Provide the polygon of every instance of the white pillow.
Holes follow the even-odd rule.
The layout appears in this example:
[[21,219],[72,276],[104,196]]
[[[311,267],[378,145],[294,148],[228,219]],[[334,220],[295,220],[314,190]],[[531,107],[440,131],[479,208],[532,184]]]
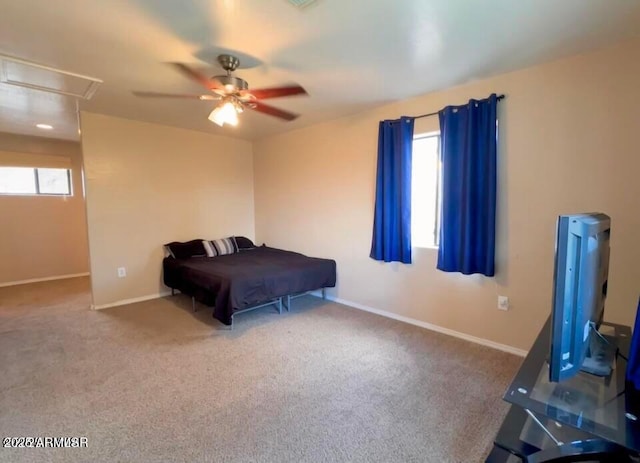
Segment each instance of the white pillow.
[[207,257],[214,257],[217,255],[211,243],[212,242],[206,241],[208,240],[203,240],[202,242],[206,252]]

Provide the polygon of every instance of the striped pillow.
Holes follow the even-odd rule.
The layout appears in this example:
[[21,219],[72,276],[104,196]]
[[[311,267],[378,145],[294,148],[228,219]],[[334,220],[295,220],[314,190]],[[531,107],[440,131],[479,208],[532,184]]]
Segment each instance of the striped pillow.
[[238,252],[238,249],[234,239],[232,238],[223,238],[225,239],[212,240],[211,245],[213,253],[213,256],[218,256],[232,254]]

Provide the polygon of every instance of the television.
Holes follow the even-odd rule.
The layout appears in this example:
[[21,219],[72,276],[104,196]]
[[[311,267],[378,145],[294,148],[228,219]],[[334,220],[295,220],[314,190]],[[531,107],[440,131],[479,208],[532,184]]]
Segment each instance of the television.
[[610,217],[601,213],[587,213],[585,214],[563,215],[558,217],[551,323],[551,341],[549,361],[549,381],[559,382],[574,376],[581,370],[600,376],[609,376],[617,351],[614,341],[600,334],[597,330],[602,322],[607,291],[609,257]]

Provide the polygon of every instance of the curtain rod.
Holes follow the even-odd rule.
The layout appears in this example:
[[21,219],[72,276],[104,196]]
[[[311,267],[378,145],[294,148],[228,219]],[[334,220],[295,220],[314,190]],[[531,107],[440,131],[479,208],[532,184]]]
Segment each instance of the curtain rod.
[[[434,112],[417,116],[411,117],[414,119],[422,118],[427,117],[434,116],[439,114],[439,110],[438,112]],[[497,101],[499,101],[505,98],[505,95],[503,94],[497,96]]]

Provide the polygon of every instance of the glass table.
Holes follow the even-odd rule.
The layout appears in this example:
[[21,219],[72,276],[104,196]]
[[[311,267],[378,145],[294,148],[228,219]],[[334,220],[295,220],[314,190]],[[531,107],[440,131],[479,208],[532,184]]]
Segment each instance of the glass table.
[[549,461],[559,462],[582,461],[640,462],[637,456],[640,451],[640,394],[625,385],[625,372],[631,338],[630,327],[604,322],[598,331],[611,342],[615,342],[619,349],[613,371],[609,377],[600,377],[582,372],[572,378],[560,383],[550,383],[548,359],[550,341],[550,318],[545,324],[530,351],[502,399],[512,404],[494,442],[494,449],[485,462],[499,462],[524,461],[530,463]]

